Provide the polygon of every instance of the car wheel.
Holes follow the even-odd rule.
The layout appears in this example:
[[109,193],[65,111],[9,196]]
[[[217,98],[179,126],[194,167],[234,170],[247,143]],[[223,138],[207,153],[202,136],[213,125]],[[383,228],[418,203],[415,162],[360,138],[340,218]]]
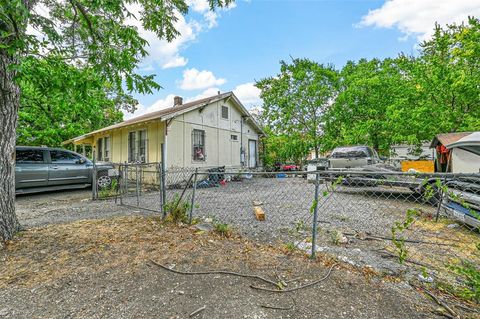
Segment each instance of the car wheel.
[[97,178],[97,185],[99,189],[104,189],[110,187],[112,183],[112,178],[106,173],[104,172],[99,174]]

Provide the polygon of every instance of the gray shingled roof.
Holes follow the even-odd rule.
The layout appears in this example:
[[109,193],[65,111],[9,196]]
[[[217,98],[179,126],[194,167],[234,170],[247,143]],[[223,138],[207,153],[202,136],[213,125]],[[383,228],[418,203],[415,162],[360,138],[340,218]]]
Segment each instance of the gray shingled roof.
[[157,119],[175,117],[174,114],[181,113],[203,106],[231,97],[238,103],[244,113],[249,116],[256,129],[261,133],[264,133],[258,124],[250,115],[241,103],[232,92],[227,92],[222,94],[218,94],[213,96],[193,101],[177,106],[173,106],[168,108],[146,114],[112,125],[71,139],[63,142],[62,144],[66,144],[71,143],[77,140],[83,139],[99,133],[135,124]]

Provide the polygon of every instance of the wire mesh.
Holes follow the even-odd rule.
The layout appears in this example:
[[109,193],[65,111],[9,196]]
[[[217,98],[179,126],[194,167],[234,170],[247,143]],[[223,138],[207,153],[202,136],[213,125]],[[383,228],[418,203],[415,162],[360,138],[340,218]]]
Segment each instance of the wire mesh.
[[[300,249],[310,253],[314,241],[313,251],[321,251],[356,266],[371,267],[378,271],[393,275],[404,274],[427,281],[436,280],[450,287],[462,287],[465,276],[459,276],[465,265],[480,265],[480,243],[478,229],[480,225],[480,175],[426,174],[422,175],[390,172],[334,171],[277,173],[247,172],[203,172],[198,173],[196,185],[194,216],[197,220],[229,224],[242,234],[267,243],[282,243],[288,247]],[[257,220],[253,210],[255,206],[261,207],[265,214],[265,221]],[[313,228],[315,206],[317,210],[316,228]],[[316,180],[318,183],[318,199],[314,196]],[[312,237],[312,230],[316,231],[316,236]]]
[[[459,275],[466,265],[480,265],[480,174],[412,174],[396,172],[348,171],[282,172],[251,172],[238,168],[217,167],[206,169],[170,169],[163,172],[160,163],[115,164],[109,171],[115,181],[111,194],[121,204],[165,214],[170,213],[179,205],[190,214],[190,221],[199,224],[209,224],[211,228],[227,226],[239,233],[253,239],[272,244],[280,244],[289,249],[302,249],[310,254],[320,251],[357,266],[365,266],[389,274],[406,273],[428,281],[434,278],[450,287],[461,287],[466,278]],[[98,176],[105,174],[97,171]]]

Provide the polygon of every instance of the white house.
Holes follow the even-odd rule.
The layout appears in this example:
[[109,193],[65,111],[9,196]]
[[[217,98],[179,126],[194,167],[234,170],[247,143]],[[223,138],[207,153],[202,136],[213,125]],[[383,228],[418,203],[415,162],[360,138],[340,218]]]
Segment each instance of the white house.
[[184,104],[182,98],[177,96],[172,103],[172,107],[133,118],[126,121],[85,134],[64,142],[64,144],[72,143],[76,146],[91,146],[95,152],[96,160],[120,163],[127,162],[161,162],[161,144],[165,145],[165,164],[167,168],[177,167],[244,166],[251,168],[259,167],[259,138],[264,132],[238,99],[231,91],[206,98],[190,102]]

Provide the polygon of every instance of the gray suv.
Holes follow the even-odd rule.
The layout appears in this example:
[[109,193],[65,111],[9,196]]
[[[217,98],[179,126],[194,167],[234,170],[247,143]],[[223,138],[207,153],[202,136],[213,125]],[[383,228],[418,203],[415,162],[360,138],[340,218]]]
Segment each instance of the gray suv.
[[362,167],[379,163],[380,161],[379,157],[376,151],[372,148],[368,146],[349,146],[345,147],[338,147],[333,150],[329,159],[329,169],[346,169]]
[[[65,189],[70,189],[91,187],[93,178],[93,162],[81,155],[71,151],[63,149],[39,147],[16,146],[16,153],[15,184],[16,194],[20,194]],[[97,164],[98,174],[97,183],[100,188],[108,187],[112,183],[112,178],[108,171],[114,168],[112,164]]]

